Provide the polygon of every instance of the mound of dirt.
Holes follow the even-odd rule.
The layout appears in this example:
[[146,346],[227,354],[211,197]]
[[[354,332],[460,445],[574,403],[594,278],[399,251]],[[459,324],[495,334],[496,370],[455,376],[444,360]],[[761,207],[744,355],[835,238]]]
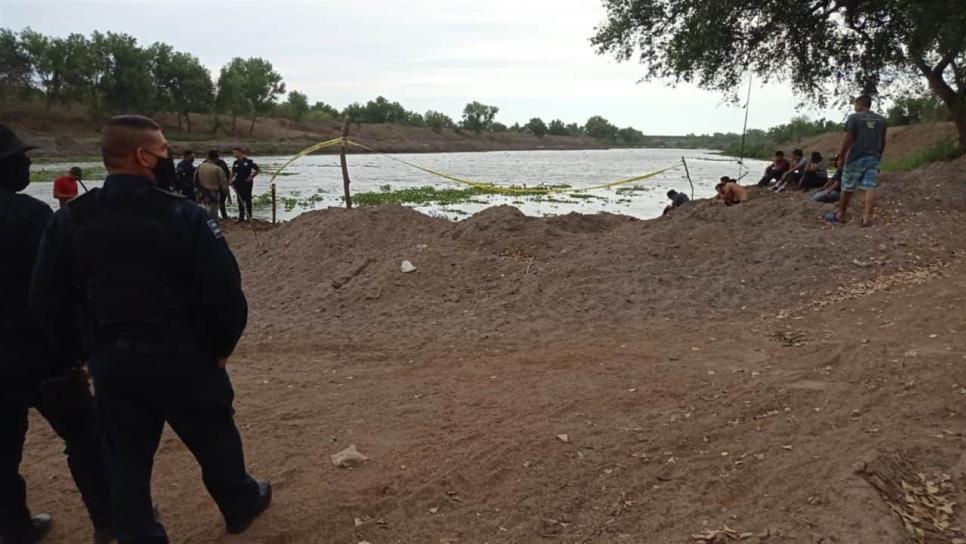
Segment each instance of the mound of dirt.
[[[397,206],[348,211],[335,209],[309,213],[260,236],[257,245],[233,233],[255,308],[266,313],[253,320],[283,335],[340,329],[339,338],[362,345],[422,345],[467,336],[502,338],[539,334],[553,336],[571,334],[571,327],[596,329],[638,322],[658,314],[670,318],[705,318],[726,311],[751,317],[825,296],[837,281],[855,282],[947,261],[966,246],[966,241],[947,236],[964,220],[965,180],[947,175],[958,170],[938,165],[914,174],[884,176],[879,221],[872,229],[826,225],[819,217],[828,207],[813,204],[801,193],[773,193],[755,190],[749,203],[730,208],[708,201],[697,201],[659,220],[641,221],[614,215],[582,216],[576,214],[550,219],[528,217],[512,207],[494,207],[456,224]],[[412,261],[419,271],[408,276],[399,272],[402,260]],[[385,333],[405,329],[401,338]],[[299,317],[313,315],[309,324]]]

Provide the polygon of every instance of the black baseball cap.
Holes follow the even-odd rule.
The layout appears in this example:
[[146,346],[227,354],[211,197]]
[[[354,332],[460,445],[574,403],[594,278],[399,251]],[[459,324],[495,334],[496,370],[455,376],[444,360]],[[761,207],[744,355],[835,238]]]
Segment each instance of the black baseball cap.
[[37,146],[25,144],[7,125],[0,124],[0,159],[2,159],[37,148]]

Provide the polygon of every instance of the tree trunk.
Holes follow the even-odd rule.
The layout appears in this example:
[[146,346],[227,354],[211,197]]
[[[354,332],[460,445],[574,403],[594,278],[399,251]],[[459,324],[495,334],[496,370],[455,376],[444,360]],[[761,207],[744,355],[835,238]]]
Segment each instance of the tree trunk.
[[186,121],[187,133],[191,133],[192,129],[191,124],[190,114],[187,110],[186,112],[185,110],[184,115]]
[[183,127],[182,120],[181,112],[176,112],[176,115],[178,124],[178,128],[179,132],[183,131]]
[[236,127],[237,119],[237,115],[233,115],[232,122],[232,135],[236,135],[237,133]]
[[926,78],[933,93],[945,104],[958,131],[960,147],[966,151],[966,108],[958,92],[951,87],[945,80],[942,74],[945,67],[938,67],[932,70],[921,61],[918,66]]
[[257,116],[253,114],[252,119],[252,121],[250,127],[249,136],[253,135],[253,132],[255,127]]

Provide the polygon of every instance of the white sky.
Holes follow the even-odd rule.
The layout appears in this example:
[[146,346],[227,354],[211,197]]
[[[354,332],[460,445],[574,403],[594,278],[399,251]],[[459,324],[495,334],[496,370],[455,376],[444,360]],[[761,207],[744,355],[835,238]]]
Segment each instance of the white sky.
[[[311,103],[319,99],[340,108],[354,101],[364,102],[381,94],[419,113],[434,108],[458,119],[465,103],[475,100],[501,107],[496,119],[508,125],[537,117],[583,123],[591,115],[602,115],[620,127],[631,125],[649,134],[741,132],[744,110],[725,104],[720,95],[688,86],[673,88],[660,82],[638,84],[643,71],[634,63],[622,63],[596,55],[589,43],[595,26],[603,21],[605,11],[598,0],[373,0],[359,2],[328,0],[152,0],[0,0],[0,26],[18,31],[27,26],[49,35],[88,34],[94,30],[124,32],[135,36],[143,46],[159,40],[198,56],[214,75],[234,56],[267,58],[283,76],[289,90],[296,89],[308,94]],[[797,112],[841,121],[847,112],[804,109],[784,85],[754,86],[749,127],[765,128],[788,121]]]

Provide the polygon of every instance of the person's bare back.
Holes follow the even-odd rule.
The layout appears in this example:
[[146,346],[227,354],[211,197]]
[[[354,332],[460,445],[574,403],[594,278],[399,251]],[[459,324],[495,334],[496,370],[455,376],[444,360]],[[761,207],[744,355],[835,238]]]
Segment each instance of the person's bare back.
[[739,204],[747,201],[749,197],[747,189],[734,182],[729,182],[722,187],[720,195],[725,204],[729,206]]

